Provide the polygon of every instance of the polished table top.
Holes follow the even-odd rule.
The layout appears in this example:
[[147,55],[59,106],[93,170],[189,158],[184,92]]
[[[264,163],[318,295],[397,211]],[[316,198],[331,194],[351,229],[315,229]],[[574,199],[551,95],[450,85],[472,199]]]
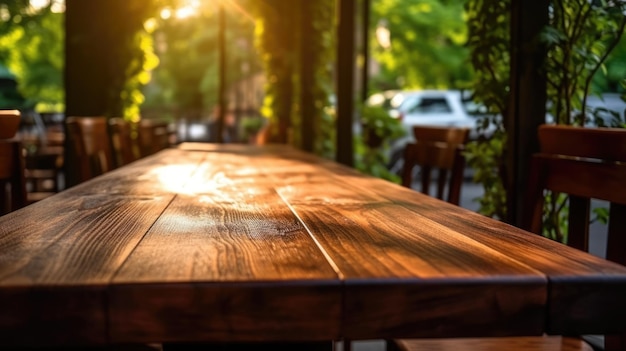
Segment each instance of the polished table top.
[[95,344],[129,342],[228,341],[296,341],[406,337],[433,337],[605,333],[626,329],[626,268],[380,179],[369,177],[343,166],[284,146],[182,144],[111,172],[0,218],[0,345]]

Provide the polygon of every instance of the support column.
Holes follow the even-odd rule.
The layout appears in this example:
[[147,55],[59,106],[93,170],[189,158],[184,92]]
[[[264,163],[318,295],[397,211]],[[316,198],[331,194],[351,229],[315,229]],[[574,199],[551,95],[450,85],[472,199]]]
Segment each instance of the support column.
[[353,130],[354,100],[355,43],[355,22],[354,18],[355,10],[355,0],[339,0],[339,20],[338,37],[336,87],[337,93],[337,119],[336,123],[337,133],[337,149],[336,160],[340,163],[352,167],[354,163]]
[[548,23],[548,0],[527,1],[521,0],[511,0],[511,64],[510,85],[511,89],[509,114],[505,118],[505,125],[507,132],[506,159],[507,181],[507,210],[509,223],[518,226],[522,225],[524,206],[524,197],[526,192],[532,154],[539,150],[537,132],[539,125],[545,123],[547,87],[544,63],[546,56],[546,50],[539,40],[539,36],[542,30]]

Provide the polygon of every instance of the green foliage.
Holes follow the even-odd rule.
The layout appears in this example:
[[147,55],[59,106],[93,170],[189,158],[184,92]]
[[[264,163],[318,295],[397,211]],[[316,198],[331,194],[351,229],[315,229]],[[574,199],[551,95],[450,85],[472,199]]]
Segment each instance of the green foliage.
[[397,118],[391,117],[387,110],[382,107],[363,105],[360,109],[361,122],[364,132],[365,142],[373,147],[377,147],[383,143],[383,141],[387,141],[402,137],[406,132],[401,123]]
[[[155,50],[159,58],[160,64],[154,71],[154,80],[145,88],[146,98],[145,108],[164,110],[176,110],[180,115],[190,119],[200,119],[210,113],[218,103],[219,70],[225,69],[225,85],[229,87],[239,80],[248,79],[259,72],[260,68],[256,54],[252,47],[253,23],[249,15],[242,15],[239,9],[245,5],[243,0],[226,3],[224,12],[226,25],[225,38],[226,65],[220,69],[218,59],[219,11],[217,4],[205,3],[198,7],[196,13],[192,16],[184,18],[168,17],[155,19],[156,28],[153,34],[155,42]],[[174,12],[179,4],[163,7]],[[241,68],[247,64],[245,71]],[[226,103],[232,105],[232,101]]]
[[244,117],[241,122],[242,136],[244,140],[248,140],[248,139],[257,135],[265,125],[266,119],[259,117]]
[[[558,124],[576,125],[583,126],[591,122],[605,126],[598,113],[612,113],[604,109],[590,111],[586,104],[587,98],[590,94],[598,94],[602,92],[593,90],[592,82],[604,65],[613,49],[619,44],[626,25],[625,9],[626,5],[621,2],[611,2],[603,1],[591,2],[584,0],[565,0],[554,4],[549,26],[543,31],[542,40],[547,44],[549,53],[546,63],[548,83],[548,100],[549,112]],[[559,241],[566,242],[568,208],[565,195],[549,192],[545,202],[543,228],[544,235]],[[617,112],[613,112],[614,120],[613,126],[619,127],[621,123]],[[595,211],[599,220],[605,219],[602,211]]]
[[468,46],[471,52],[470,59],[474,72],[471,87],[474,93],[474,100],[484,105],[487,110],[487,114],[480,123],[479,131],[492,127],[496,130],[491,138],[481,138],[467,144],[465,153],[467,164],[475,170],[473,181],[483,185],[484,195],[478,199],[480,204],[479,212],[488,216],[501,219],[506,219],[506,195],[503,172],[505,161],[505,146],[506,134],[501,116],[506,116],[508,107],[509,93],[508,89],[510,64],[509,49],[510,45],[509,32],[510,0],[494,2],[487,0],[469,0],[466,4],[468,31]]
[[600,93],[591,91],[594,76],[603,66],[612,50],[618,45],[626,24],[626,17],[624,13],[626,5],[621,2],[614,2],[602,1],[592,2],[585,0],[564,0],[553,3],[550,21],[550,26],[545,29],[541,39],[548,47],[549,54],[546,63],[546,69],[548,80],[548,104],[550,113],[558,124],[572,124],[582,126],[588,121],[586,101],[589,94]]
[[[612,113],[605,110],[587,111],[586,102],[587,95],[601,92],[592,88],[594,76],[598,82],[598,72],[608,72],[603,65],[611,52],[620,42],[626,21],[623,14],[625,4],[618,2],[575,0],[565,0],[551,3],[550,24],[542,33],[541,42],[548,47],[546,70],[548,77],[548,105],[550,114],[555,117],[556,123],[582,125],[591,118],[599,123],[599,113]],[[483,184],[486,193],[480,200],[481,205],[480,212],[498,218],[506,218],[506,196],[503,181],[504,143],[506,136],[501,119],[493,116],[506,116],[508,111],[509,57],[509,30],[510,26],[509,11],[510,1],[469,0],[466,6],[468,15],[469,37],[468,44],[470,48],[472,65],[475,69],[473,87],[475,100],[484,103],[490,113],[481,127],[492,125],[496,127],[494,138],[472,142],[467,146],[466,156],[469,165],[476,170],[475,180]],[[559,241],[565,241],[567,229],[567,197],[561,194],[548,193],[546,197],[543,223],[544,235]],[[606,211],[599,209],[595,212],[598,221],[606,220]],[[619,72],[623,62],[614,61],[612,72]],[[615,119],[613,126],[623,126],[623,122]],[[613,76],[612,81],[624,79]]]
[[542,222],[542,231],[544,236],[556,241],[566,243],[567,241],[567,224],[569,208],[567,203],[568,197],[564,194],[557,193],[546,191],[545,195]]
[[[257,15],[256,38],[256,45],[260,53],[267,80],[265,91],[265,99],[261,112],[269,121],[270,140],[290,143],[297,146],[301,143],[300,139],[302,122],[299,96],[302,89],[309,89],[314,101],[313,128],[315,152],[323,156],[331,157],[334,152],[334,114],[329,98],[332,87],[331,63],[334,50],[334,2],[330,0],[319,0],[315,1],[303,0],[293,1],[268,0],[251,2]],[[312,57],[308,58],[315,78],[313,84],[305,86],[300,75],[303,49],[304,45]],[[302,41],[300,20],[304,10],[310,19],[313,32],[306,43]]]
[[592,81],[591,92],[609,92],[624,93],[626,90],[621,83],[626,75],[626,65],[624,64],[626,61],[626,37],[622,36],[617,46],[611,52],[607,58],[604,65],[595,74]]
[[268,0],[259,2],[256,7],[257,16],[256,37],[256,45],[260,52],[267,79],[264,103],[261,111],[262,115],[269,119],[271,139],[281,142],[288,142],[290,137],[293,138],[292,122],[291,117],[295,115],[295,105],[294,101],[298,91],[296,88],[298,52],[297,30],[293,30],[297,27],[300,8],[300,1],[293,1]]
[[399,176],[389,171],[387,165],[389,161],[387,151],[390,147],[389,143],[393,140],[404,136],[406,132],[399,120],[390,116],[388,112],[382,107],[363,105],[360,110],[363,133],[355,138],[355,167],[361,172],[398,183],[400,182]]
[[466,46],[467,30],[464,21],[464,0],[373,0],[372,5],[372,24],[387,26],[391,37],[391,48],[385,49],[377,42],[376,35],[372,35],[370,41],[373,56],[382,66],[382,76],[372,81],[377,88],[383,90],[399,87],[404,88],[464,88],[471,79],[470,68],[467,64],[468,50]]
[[133,58],[128,63],[124,72],[124,84],[119,95],[120,102],[123,107],[122,115],[125,119],[136,122],[138,121],[140,114],[140,107],[145,100],[142,90],[144,86],[148,84],[151,78],[150,72],[158,65],[159,61],[153,50],[152,36],[150,34],[150,29],[144,26],[144,30],[138,30],[129,37],[128,45],[128,49],[132,54]]
[[63,25],[63,13],[52,12],[52,2],[47,6],[36,11],[25,1],[12,0],[0,5],[0,63],[4,64],[15,76],[18,83],[19,92],[28,100],[28,104],[39,111],[54,112],[64,111],[64,96],[63,73],[64,66],[63,43],[64,38]]
[[467,162],[474,170],[473,180],[483,186],[484,192],[482,196],[477,199],[480,205],[478,212],[487,216],[503,220],[506,218],[506,193],[502,176],[502,171],[504,167],[504,158],[503,153],[506,139],[504,133],[498,133],[493,137],[469,142],[466,146],[464,155]]

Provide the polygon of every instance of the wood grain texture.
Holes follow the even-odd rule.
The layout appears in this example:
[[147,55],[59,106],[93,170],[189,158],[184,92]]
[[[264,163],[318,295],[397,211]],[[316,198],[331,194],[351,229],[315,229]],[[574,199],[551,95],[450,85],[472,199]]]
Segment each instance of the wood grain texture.
[[[626,228],[623,218],[626,211],[620,213],[615,209],[626,208],[626,192],[622,185],[626,175],[624,147],[626,143],[626,132],[622,130],[614,130],[603,128],[580,128],[546,125],[539,128],[539,138],[541,145],[541,152],[532,157],[534,175],[529,183],[530,194],[535,194],[529,198],[528,206],[538,218],[528,228],[537,233],[541,232],[539,207],[543,205],[543,199],[535,196],[545,189],[569,195],[568,246],[586,251],[588,246],[589,228],[590,199],[602,199],[610,202],[611,214],[608,230],[607,260],[623,264],[626,256],[626,248],[623,234]],[[621,296],[606,295],[603,291],[592,288],[589,284],[581,287],[577,290],[567,290],[563,285],[557,285],[553,290],[559,299],[552,305],[553,311],[550,317],[556,330],[563,332],[580,333],[587,328],[584,321],[589,318],[605,317],[604,323],[613,327],[609,332],[625,333],[626,329],[623,314],[615,311],[615,306],[624,305],[624,290],[617,281],[611,280],[609,284],[617,286],[605,288],[616,292],[621,292]],[[594,304],[604,303],[602,308],[591,308]],[[566,306],[575,306],[575,311],[568,311]],[[583,301],[578,300],[579,296],[585,296]],[[596,324],[596,328],[606,329]],[[576,313],[572,317],[569,312]]]
[[96,195],[103,195],[112,196],[119,195],[156,196],[166,194],[170,195],[186,192],[185,187],[190,178],[205,157],[204,153],[196,152],[187,152],[174,149],[166,149],[155,155],[143,158],[126,167],[108,172],[105,176],[96,178],[92,181],[80,184],[72,188],[73,196]]
[[[543,275],[483,245],[411,212],[388,203],[334,207],[294,205],[295,209],[340,270],[346,284],[345,305],[346,316],[344,334],[345,338],[358,339],[371,337],[384,338],[394,335],[413,336],[429,335],[436,336],[499,335],[507,333],[536,334],[543,330],[544,317],[542,310],[546,300],[546,281]],[[389,220],[390,213],[394,213],[393,220]]]
[[[106,297],[107,287],[115,273],[175,195],[161,189],[149,191],[150,195],[132,195],[139,182],[153,183],[156,178],[150,175],[152,168],[148,159],[144,163],[97,178],[0,218],[0,301],[2,313],[0,319],[0,344],[27,346],[82,344],[100,344],[106,342]],[[181,182],[185,178],[181,172]]]
[[504,350],[511,351],[593,351],[592,347],[579,338],[573,338],[553,336],[545,336],[543,337],[520,337],[498,338],[475,338],[447,339],[443,340],[439,339],[428,339],[396,340],[393,344],[388,346],[388,350],[393,351],[500,351]]
[[600,159],[612,161],[626,161],[626,131],[619,128],[585,128],[561,125],[540,125],[538,132],[542,152],[550,154],[555,154]]
[[539,335],[544,332],[596,331],[604,333],[623,326],[626,307],[620,299],[626,292],[626,268],[399,186],[358,173],[344,166],[283,146],[202,145],[190,144],[162,151],[0,218],[0,344],[24,346],[137,342],[245,342],[330,340],[342,337],[357,339],[382,337]]
[[[281,196],[289,203],[338,268],[346,286],[344,302],[345,318],[343,336],[350,339],[387,337],[391,335],[442,335],[457,336],[487,333],[498,336],[505,332],[539,334],[543,327],[542,307],[546,300],[546,279],[542,274],[462,235],[395,204],[382,195],[360,189],[351,178],[368,179],[353,173],[343,174],[350,180],[343,181],[317,164],[314,172],[307,173],[306,167],[291,160],[287,159],[268,165],[259,161],[258,166],[271,178]],[[283,173],[280,168],[301,171]]]
[[406,189],[381,180],[347,176],[351,184],[361,184],[363,192],[375,192],[403,207],[495,250],[542,273],[548,277],[549,285],[547,327],[551,333],[562,334],[581,334],[583,330],[613,330],[626,328],[623,312],[626,307],[626,302],[623,298],[626,294],[626,267],[596,257],[501,222],[495,221],[478,214],[420,194],[412,194]]
[[[0,218],[0,300],[4,306],[0,326],[0,342],[13,342],[33,346],[42,343],[50,346],[56,342],[103,342],[105,327],[104,292],[112,276],[168,203],[170,198],[144,198],[97,196],[71,197],[69,193],[60,193],[53,202],[52,197]],[[63,330],[73,330],[72,336],[58,332]],[[27,292],[26,296],[15,292]]]
[[298,220],[283,201],[250,164],[249,156],[217,154],[210,154],[189,183],[189,194],[179,194],[138,246],[116,276],[111,291],[111,339],[117,342],[158,340],[167,342],[186,341],[268,341],[329,340],[339,337],[341,306],[340,282],[336,273]]

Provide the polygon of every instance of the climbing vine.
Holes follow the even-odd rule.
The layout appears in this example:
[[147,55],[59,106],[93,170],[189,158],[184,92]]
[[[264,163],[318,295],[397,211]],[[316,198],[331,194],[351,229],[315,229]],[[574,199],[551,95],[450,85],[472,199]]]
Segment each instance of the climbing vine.
[[501,116],[506,116],[508,112],[510,59],[509,58],[509,46],[510,0],[506,0],[495,2],[487,0],[469,0],[466,4],[468,31],[468,45],[471,51],[470,58],[474,72],[472,86],[475,100],[483,104],[487,110],[487,114],[478,127],[480,131],[496,130],[490,138],[480,138],[467,144],[466,155],[468,165],[474,169],[474,181],[482,184],[484,189],[484,195],[479,199],[480,203],[479,213],[500,219],[506,219],[506,194],[504,184],[504,148],[506,141],[506,134]]
[[[552,1],[549,6],[549,25],[544,29],[540,39],[542,44],[548,47],[548,53],[545,65],[548,81],[547,94],[548,118],[559,124],[622,126],[623,122],[618,120],[608,123],[598,113],[587,108],[586,103],[588,95],[599,93],[592,91],[592,81],[598,72],[602,72],[603,65],[611,52],[619,42],[626,25],[626,5],[622,2],[575,0]],[[506,116],[508,112],[510,45],[509,33],[510,23],[510,0],[495,2],[484,0],[470,0],[465,4],[468,15],[469,36],[468,45],[471,51],[471,62],[475,72],[475,78],[473,83],[474,99],[487,107],[489,114],[478,129],[495,128],[496,132],[492,138],[484,138],[468,144],[466,156],[469,165],[475,169],[475,180],[484,186],[485,194],[480,200],[480,213],[502,219],[506,218],[506,196],[503,171],[506,134],[501,116]],[[544,212],[544,235],[559,241],[565,241],[567,228],[566,216],[567,210],[567,197],[557,194],[547,194]],[[612,112],[613,117],[620,116]]]
[[[252,1],[257,16],[256,37],[256,45],[264,65],[267,81],[265,89],[265,98],[261,112],[269,121],[266,133],[266,140],[292,144],[298,146],[302,145],[303,112],[301,108],[302,89],[308,89],[313,101],[313,114],[306,118],[312,118],[313,127],[309,132],[314,135],[314,150],[320,155],[330,155],[334,149],[332,134],[333,125],[332,116],[329,109],[329,97],[332,85],[331,68],[333,48],[333,26],[334,3],[330,0],[309,1],[305,0],[290,1],[274,0]],[[303,83],[302,66],[304,51],[308,54],[306,58],[314,77],[312,82]],[[304,37],[300,24],[304,14],[313,26],[308,29],[312,32]]]

